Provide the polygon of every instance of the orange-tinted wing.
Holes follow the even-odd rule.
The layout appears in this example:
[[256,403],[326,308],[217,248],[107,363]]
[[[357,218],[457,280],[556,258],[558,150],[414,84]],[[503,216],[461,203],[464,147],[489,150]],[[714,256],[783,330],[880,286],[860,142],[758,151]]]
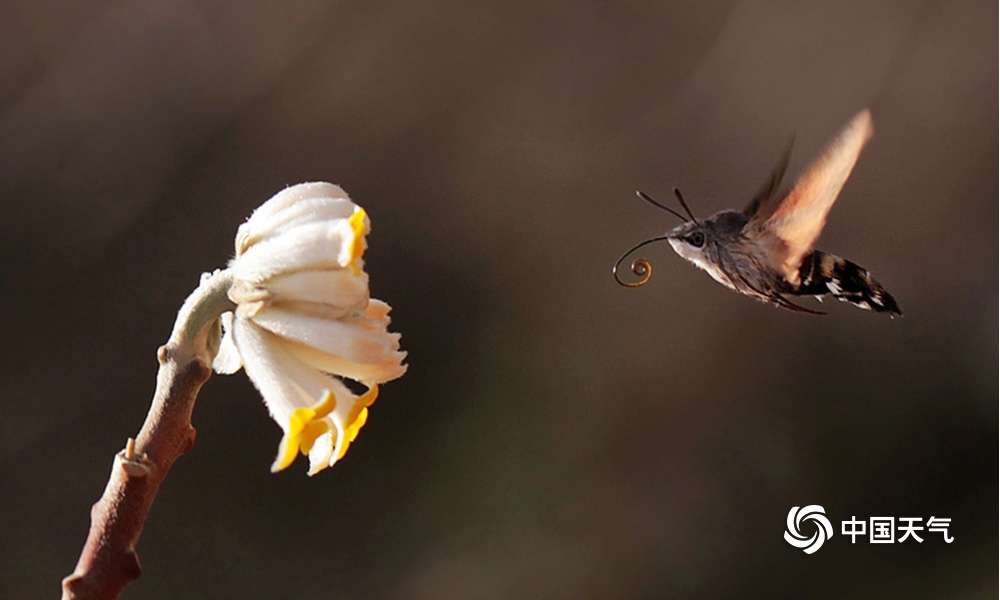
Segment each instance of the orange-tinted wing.
[[788,165],[795,137],[791,135],[782,153],[767,179],[743,211],[748,218],[752,218],[760,209],[770,201],[774,201],[774,197],[778,192],[778,188],[783,178]]
[[873,134],[871,113],[866,109],[858,113],[827,146],[820,157],[800,178],[790,193],[782,199],[772,198],[764,201],[743,230],[765,247],[774,265],[790,283],[797,284],[799,267],[804,256],[810,252],[825,223],[826,217],[850,174],[863,147]]

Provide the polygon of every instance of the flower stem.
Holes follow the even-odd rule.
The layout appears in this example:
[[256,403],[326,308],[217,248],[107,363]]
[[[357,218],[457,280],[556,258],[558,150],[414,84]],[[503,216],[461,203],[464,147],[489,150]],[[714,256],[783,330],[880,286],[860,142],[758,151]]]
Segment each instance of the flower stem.
[[206,277],[182,306],[168,342],[158,349],[159,368],[156,388],[149,412],[136,439],[129,438],[125,449],[115,455],[108,483],[100,500],[92,507],[90,532],[74,572],[62,581],[63,600],[116,599],[126,585],[140,576],[141,571],[135,547],[160,485],[176,459],[192,447],[195,437],[191,416],[198,391],[211,374],[211,364],[219,345],[219,315],[235,308],[226,295],[233,278],[227,269]]
[[228,292],[233,283],[233,276],[230,268],[203,275],[201,284],[185,301],[178,313],[174,328],[167,345],[176,348],[178,352],[188,353],[202,357],[209,366],[219,348],[220,335],[218,318],[222,313],[236,309],[235,305],[228,297]]

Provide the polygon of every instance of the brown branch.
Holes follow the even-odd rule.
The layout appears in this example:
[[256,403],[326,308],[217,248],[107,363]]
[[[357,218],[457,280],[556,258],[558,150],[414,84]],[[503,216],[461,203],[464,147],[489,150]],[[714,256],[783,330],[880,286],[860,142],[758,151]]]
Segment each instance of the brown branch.
[[107,486],[101,498],[92,508],[90,532],[74,572],[62,581],[63,600],[116,599],[126,585],[140,576],[141,568],[134,549],[160,485],[176,459],[192,447],[196,433],[191,424],[191,415],[198,391],[211,374],[211,369],[200,354],[180,351],[177,345],[169,343],[158,350],[158,358],[160,363],[155,394],[149,412],[136,440],[129,440],[126,449],[116,454]]
[[92,506],[90,531],[74,572],[62,580],[63,600],[115,600],[126,585],[141,576],[141,568],[134,549],[160,485],[176,459],[193,447],[195,431],[191,424],[192,411],[200,388],[211,375],[211,364],[220,347],[220,315],[235,308],[227,293],[233,279],[229,269],[203,275],[200,284],[185,301],[178,314],[170,339],[156,352],[160,365],[152,404],[136,440],[129,439],[124,450],[116,454],[108,483],[100,500]]

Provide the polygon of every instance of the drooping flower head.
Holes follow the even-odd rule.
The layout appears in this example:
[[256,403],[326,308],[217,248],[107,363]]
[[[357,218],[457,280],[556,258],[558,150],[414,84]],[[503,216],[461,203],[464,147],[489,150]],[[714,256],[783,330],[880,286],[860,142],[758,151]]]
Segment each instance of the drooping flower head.
[[[311,475],[337,462],[345,453],[368,417],[368,409],[378,394],[378,384],[403,375],[405,353],[399,350],[399,335],[387,332],[389,305],[369,296],[368,277],[362,265],[370,223],[364,210],[352,202],[340,186],[320,182],[295,185],[280,192],[258,208],[237,232],[235,257],[230,265],[234,281],[228,293],[237,309],[222,316],[225,333],[213,366],[218,373],[235,373],[242,366],[263,397],[270,413],[285,432],[272,471],[284,470],[300,452],[309,456]],[[340,378],[355,380],[369,389],[358,396]]]

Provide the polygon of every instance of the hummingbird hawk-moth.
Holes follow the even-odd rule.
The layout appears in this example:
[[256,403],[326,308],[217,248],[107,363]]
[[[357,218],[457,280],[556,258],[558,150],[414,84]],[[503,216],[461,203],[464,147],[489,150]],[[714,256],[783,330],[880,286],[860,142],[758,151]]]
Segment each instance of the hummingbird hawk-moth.
[[862,149],[874,132],[869,110],[862,110],[846,125],[787,193],[777,193],[788,163],[791,147],[789,143],[769,178],[743,210],[724,210],[704,219],[695,218],[678,190],[674,192],[686,216],[657,202],[642,192],[636,192],[643,199],[686,221],[665,234],[637,244],[619,259],[612,272],[621,285],[633,287],[645,284],[651,276],[652,268],[648,260],[640,258],[632,263],[632,272],[643,279],[633,284],[619,279],[618,269],[624,259],[640,247],[659,241],[668,241],[677,254],[707,272],[715,280],[738,293],[796,312],[824,314],[792,303],[786,296],[814,296],[819,300],[828,295],[862,308],[895,316],[902,314],[895,300],[862,266],[812,247],[822,230],[827,216],[852,170]]

